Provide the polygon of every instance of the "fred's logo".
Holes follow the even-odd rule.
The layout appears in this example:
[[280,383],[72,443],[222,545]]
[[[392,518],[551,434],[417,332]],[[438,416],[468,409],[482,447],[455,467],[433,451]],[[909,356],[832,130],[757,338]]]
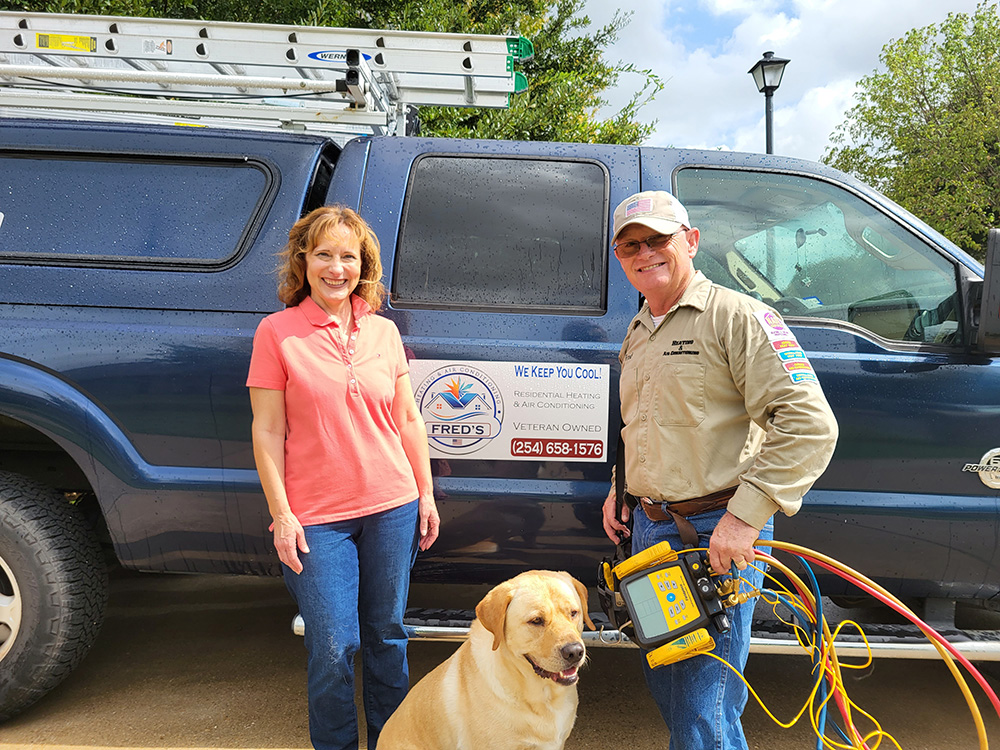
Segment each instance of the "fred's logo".
[[417,404],[426,426],[429,444],[441,453],[453,455],[466,455],[481,450],[501,433],[504,407],[500,390],[488,375],[478,369],[464,365],[449,365],[433,372],[421,382],[415,393]]

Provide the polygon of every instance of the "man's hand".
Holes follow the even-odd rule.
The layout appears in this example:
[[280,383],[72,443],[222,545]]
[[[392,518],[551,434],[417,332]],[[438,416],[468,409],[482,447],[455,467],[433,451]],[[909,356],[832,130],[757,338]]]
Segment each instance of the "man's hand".
[[620,540],[629,536],[630,532],[626,524],[630,515],[628,507],[623,503],[621,510],[621,518],[616,518],[615,508],[616,504],[615,488],[612,488],[609,493],[603,505],[603,526],[608,537],[613,543],[618,544]]
[[719,574],[729,573],[731,563],[735,563],[738,570],[743,570],[756,559],[753,544],[758,538],[760,531],[727,511],[717,525],[710,539],[709,558],[712,569]]

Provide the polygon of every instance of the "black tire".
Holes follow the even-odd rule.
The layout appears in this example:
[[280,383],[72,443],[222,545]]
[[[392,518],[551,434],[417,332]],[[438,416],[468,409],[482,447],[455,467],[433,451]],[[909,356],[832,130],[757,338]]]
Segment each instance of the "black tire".
[[96,638],[104,617],[108,595],[107,571],[97,539],[80,513],[61,494],[44,485],[17,474],[0,471],[0,674],[0,721],[7,720],[35,702],[66,678],[86,655]]

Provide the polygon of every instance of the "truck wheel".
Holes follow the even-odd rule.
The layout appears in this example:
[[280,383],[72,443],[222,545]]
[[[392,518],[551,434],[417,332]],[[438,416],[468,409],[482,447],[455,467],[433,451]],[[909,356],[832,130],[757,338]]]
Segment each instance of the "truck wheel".
[[97,540],[80,513],[63,496],[49,487],[17,474],[0,471],[0,674],[0,722],[10,718],[46,694],[72,672],[91,648],[103,621],[108,594],[107,572]]

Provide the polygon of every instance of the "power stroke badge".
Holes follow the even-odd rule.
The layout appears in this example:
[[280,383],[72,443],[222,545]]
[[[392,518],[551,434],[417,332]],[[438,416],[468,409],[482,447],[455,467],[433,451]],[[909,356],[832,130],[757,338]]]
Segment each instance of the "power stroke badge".
[[978,473],[981,480],[986,486],[995,489],[1000,489],[1000,448],[994,448],[986,453],[982,458],[978,464],[966,463],[961,471],[968,472]]

